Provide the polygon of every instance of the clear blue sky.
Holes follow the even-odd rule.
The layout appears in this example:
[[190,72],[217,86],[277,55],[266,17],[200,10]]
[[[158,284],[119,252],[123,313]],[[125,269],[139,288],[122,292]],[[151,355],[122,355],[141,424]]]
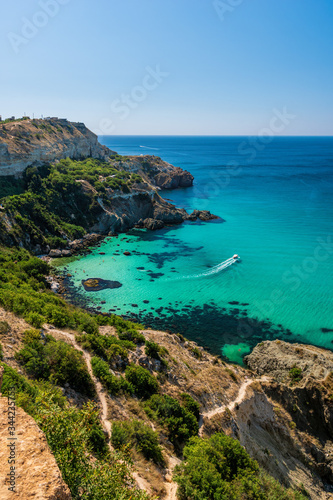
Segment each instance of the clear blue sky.
[[[222,0],[216,2],[209,0],[12,0],[1,5],[1,46],[0,114],[4,117],[22,114],[66,117],[74,121],[84,121],[91,129],[108,134],[142,134],[255,135],[271,124],[277,109],[293,115],[276,133],[284,135],[333,135],[333,0]],[[162,76],[151,76],[159,65]]]

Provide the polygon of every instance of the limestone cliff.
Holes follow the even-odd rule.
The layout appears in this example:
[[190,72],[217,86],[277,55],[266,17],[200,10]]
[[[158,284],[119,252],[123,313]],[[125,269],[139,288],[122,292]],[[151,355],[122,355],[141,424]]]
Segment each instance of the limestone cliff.
[[259,375],[264,376],[261,384],[254,384],[248,397],[238,408],[234,416],[237,427],[235,433],[251,454],[274,476],[288,486],[303,483],[311,499],[333,499],[333,352],[307,345],[291,344],[278,340],[273,342],[268,341],[258,344],[250,355],[245,358],[249,368]]
[[113,152],[98,142],[98,138],[82,123],[73,123],[63,119],[54,118],[43,120],[24,120],[0,124],[0,176],[19,175],[30,165],[38,166],[68,157],[72,159],[84,159],[89,157],[106,160]]

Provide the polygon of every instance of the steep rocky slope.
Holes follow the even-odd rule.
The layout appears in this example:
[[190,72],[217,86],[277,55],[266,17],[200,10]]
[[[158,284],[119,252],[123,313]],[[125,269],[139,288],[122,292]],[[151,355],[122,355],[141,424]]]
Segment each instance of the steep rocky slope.
[[[9,438],[8,423],[8,399],[0,396],[0,496],[2,500],[13,499],[68,500],[72,498],[68,487],[64,482],[54,457],[50,450],[44,434],[39,428],[34,420],[20,408],[16,408],[15,423],[15,437]],[[8,474],[13,466],[11,479],[12,483],[15,487],[15,491],[9,491],[10,481]],[[11,450],[12,454],[11,464],[7,463]],[[7,447],[8,443],[14,443],[11,449]]]
[[[160,383],[160,393],[180,400],[183,392],[190,394],[200,405],[199,436],[204,437],[213,433],[222,431],[239,439],[249,453],[259,461],[260,465],[283,484],[308,493],[311,499],[327,499],[331,498],[327,485],[313,466],[304,460],[304,444],[298,433],[289,423],[293,421],[288,411],[268,394],[275,383],[269,376],[254,373],[242,367],[229,365],[208,353],[201,347],[178,336],[159,331],[143,330],[144,339],[157,343],[163,350],[166,365],[146,354],[145,345],[139,345],[128,353],[128,359],[116,355],[111,363],[112,372],[117,376],[123,373],[124,367],[130,363],[144,367],[157,377]],[[110,423],[138,419],[158,432],[165,462],[164,467],[147,460],[139,453],[133,451],[134,473],[138,485],[165,500],[176,499],[177,486],[172,479],[174,468],[183,458],[170,442],[165,428],[149,417],[140,401],[127,395],[113,395],[103,390],[99,393],[102,422],[109,435],[112,431]],[[1,337],[4,353],[4,362],[17,369],[22,370],[13,353],[21,348],[22,333],[26,327],[23,321],[18,327],[14,314],[0,310],[0,318],[10,325],[9,332]],[[62,340],[82,350],[78,345],[79,340],[74,331],[66,329],[61,330],[44,324],[44,332],[52,335],[55,339]],[[66,385],[63,390],[71,404],[81,406],[82,396]],[[117,336],[116,328],[109,326],[100,326],[101,336]],[[85,356],[89,365],[91,354],[85,350]]]
[[69,242],[86,233],[97,233],[103,236],[128,230],[136,225],[150,229],[160,229],[166,224],[179,224],[188,218],[193,221],[199,218],[206,220],[212,218],[209,212],[195,212],[189,217],[185,210],[177,208],[160,197],[158,193],[159,189],[170,189],[193,186],[193,175],[154,156],[120,156],[99,143],[97,137],[81,123],[72,123],[64,119],[53,118],[42,120],[25,119],[0,124],[0,198],[3,197],[0,206],[0,242],[6,245],[20,245],[35,253],[44,253],[54,249],[54,244],[48,245],[51,237],[66,240],[65,253],[71,250]]
[[252,456],[272,475],[287,486],[298,486],[302,484],[312,500],[333,498],[333,353],[313,346],[290,344],[278,340],[273,342],[267,341],[257,345],[251,354],[244,359],[252,371],[263,379],[250,384],[243,400],[232,409],[215,416],[207,423],[206,432],[211,432],[221,427],[228,433],[238,438]]

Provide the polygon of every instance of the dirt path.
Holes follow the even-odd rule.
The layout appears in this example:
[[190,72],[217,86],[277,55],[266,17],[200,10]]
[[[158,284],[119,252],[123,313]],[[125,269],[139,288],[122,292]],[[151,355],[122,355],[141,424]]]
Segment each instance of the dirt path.
[[269,379],[266,377],[262,377],[258,378],[249,378],[245,380],[240,386],[238,394],[236,398],[228,404],[223,405],[207,412],[201,413],[199,421],[199,436],[202,437],[203,433],[204,422],[204,418],[210,419],[217,414],[223,413],[228,408],[231,412],[235,407],[235,406],[239,404],[244,400],[248,386],[252,384],[252,382],[257,381],[261,383]]
[[177,457],[173,456],[171,456],[169,460],[169,464],[168,465],[169,471],[166,477],[168,478],[164,484],[165,490],[166,490],[166,494],[164,498],[164,500],[176,500],[177,498],[176,493],[177,495],[177,487],[178,487],[177,483],[173,482],[171,478],[172,478],[173,473],[175,466],[181,463],[181,461]]
[[[112,429],[110,421],[108,419],[108,410],[106,394],[102,385],[93,374],[91,363],[91,357],[90,353],[84,350],[75,340],[75,336],[70,333],[56,329],[51,329],[45,324],[43,328],[46,334],[47,333],[51,335],[57,334],[66,337],[70,342],[73,347],[82,353],[86,362],[88,371],[94,383],[101,410],[101,420],[103,427],[107,433],[109,438],[109,446],[110,450],[114,450],[111,444],[111,437]],[[170,480],[165,482],[164,485],[167,493],[163,500],[176,500],[177,484],[171,481],[173,471],[176,465],[180,463],[180,460],[172,456],[169,460],[169,472]],[[131,473],[139,489],[145,490],[149,493],[151,493],[151,488],[148,482],[136,472]]]
[[[108,436],[108,443],[110,451],[114,451],[111,442],[111,438],[112,430],[111,423],[108,419],[108,408],[105,390],[100,382],[96,378],[93,373],[91,362],[91,355],[80,346],[75,340],[75,336],[67,332],[55,329],[51,329],[44,325],[44,330],[51,335],[56,333],[66,337],[75,348],[82,353],[86,362],[88,371],[93,381],[95,386],[98,399],[100,404],[101,410],[101,420],[103,427],[106,432]],[[149,494],[151,491],[149,483],[136,472],[133,472],[132,475],[139,489],[146,490]]]
[[109,446],[111,450],[113,449],[111,443],[111,424],[108,418],[108,410],[107,401],[104,388],[100,382],[96,378],[93,374],[91,363],[91,355],[80,346],[75,340],[75,336],[67,332],[61,331],[62,330],[51,329],[44,325],[44,330],[51,335],[55,333],[64,336],[69,339],[71,343],[78,351],[82,352],[87,365],[88,371],[94,383],[99,401],[101,409],[101,419],[103,427],[107,433],[109,440]]

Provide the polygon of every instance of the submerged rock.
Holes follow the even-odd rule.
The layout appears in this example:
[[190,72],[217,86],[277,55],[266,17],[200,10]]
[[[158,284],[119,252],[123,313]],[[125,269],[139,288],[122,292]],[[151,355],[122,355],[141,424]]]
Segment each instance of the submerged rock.
[[86,292],[87,291],[100,291],[106,289],[112,289],[119,288],[123,285],[120,282],[116,281],[105,280],[98,278],[91,278],[86,280],[82,280],[82,284]]

